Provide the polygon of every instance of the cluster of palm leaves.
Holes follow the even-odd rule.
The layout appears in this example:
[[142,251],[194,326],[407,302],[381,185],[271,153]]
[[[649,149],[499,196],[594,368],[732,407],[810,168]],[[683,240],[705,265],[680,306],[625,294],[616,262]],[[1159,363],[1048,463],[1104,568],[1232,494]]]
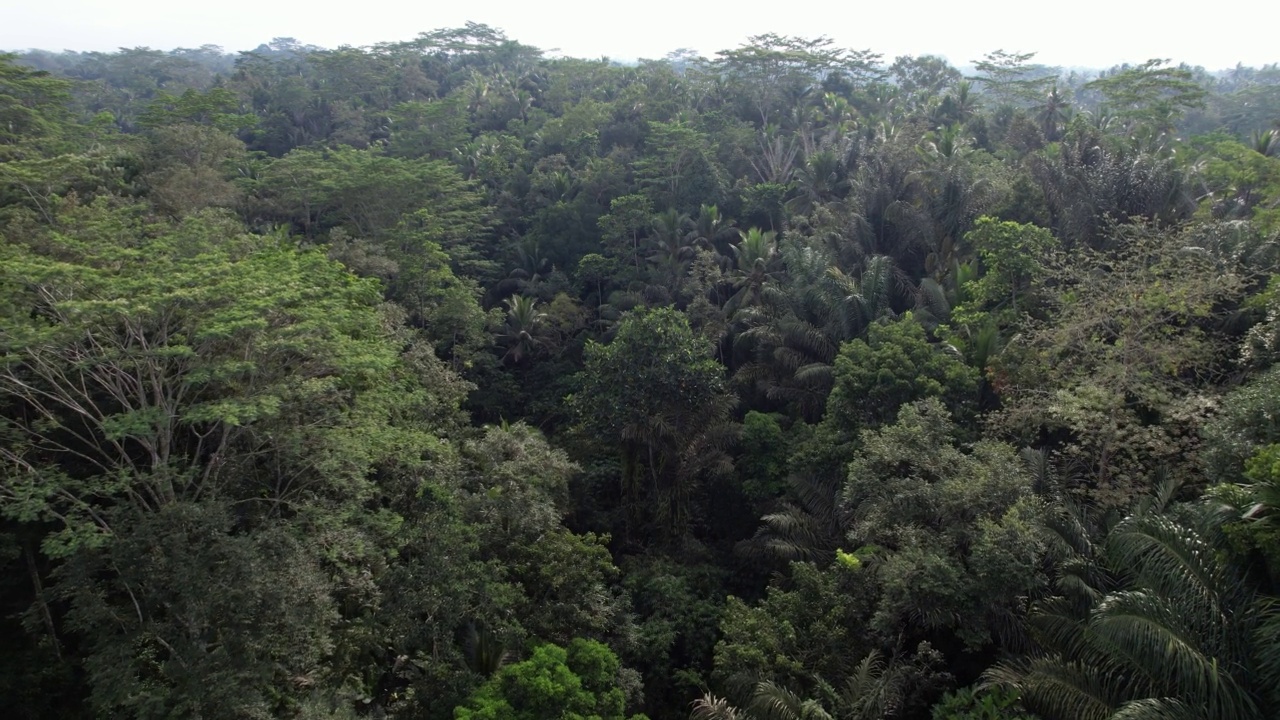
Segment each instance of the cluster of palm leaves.
[[1271,716],[1280,682],[1280,623],[1273,600],[1259,593],[1235,559],[1222,528],[1233,519],[1215,505],[1172,505],[1176,486],[1168,483],[1112,528],[1099,543],[1092,540],[1087,516],[1078,509],[1063,509],[1053,527],[1063,552],[1058,564],[1057,596],[1037,603],[1028,621],[1039,650],[1024,660],[1004,662],[989,672],[989,680],[1017,687],[1026,706],[1047,718],[1081,720],[1241,720]]
[[[823,248],[788,242],[779,254],[785,265],[789,282],[769,282],[766,264],[756,262],[754,274],[741,276],[754,304],[735,304],[734,319],[738,329],[734,342],[736,351],[744,360],[737,372],[738,381],[758,387],[771,400],[795,405],[808,420],[819,420],[833,381],[833,363],[842,343],[863,335],[872,322],[895,315],[894,303],[906,294],[907,284],[889,256],[870,257],[855,277],[845,273]],[[749,255],[744,249],[738,257]]]
[[755,682],[745,709],[737,707],[726,699],[708,692],[694,702],[690,718],[694,720],[876,720],[894,715],[911,689],[906,682],[910,674],[910,665],[895,658],[886,659],[877,651],[873,650],[865,656],[842,681],[833,686],[820,682],[815,697],[806,696],[772,681]]

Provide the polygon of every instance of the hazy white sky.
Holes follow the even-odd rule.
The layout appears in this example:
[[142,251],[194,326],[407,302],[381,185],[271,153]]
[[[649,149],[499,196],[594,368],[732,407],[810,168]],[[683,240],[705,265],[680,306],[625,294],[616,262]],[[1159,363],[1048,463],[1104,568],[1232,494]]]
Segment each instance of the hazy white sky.
[[501,28],[514,40],[577,57],[654,58],[687,46],[710,56],[717,50],[739,46],[748,36],[765,32],[807,36],[828,35],[844,46],[881,52],[888,59],[901,54],[941,54],[960,66],[994,49],[1038,52],[1037,61],[1058,65],[1101,67],[1162,57],[1215,69],[1280,61],[1272,1],[1248,0],[1217,4],[1110,0],[1031,1],[1021,0],[938,1],[850,0],[767,3],[748,0],[643,0],[639,2],[568,0],[418,0],[410,2],[323,2],[319,0],[99,0],[0,0],[0,49],[101,50],[139,46],[165,49],[215,44],[230,50],[250,49],[279,35],[326,47],[411,39],[421,31],[461,25],[469,20]]

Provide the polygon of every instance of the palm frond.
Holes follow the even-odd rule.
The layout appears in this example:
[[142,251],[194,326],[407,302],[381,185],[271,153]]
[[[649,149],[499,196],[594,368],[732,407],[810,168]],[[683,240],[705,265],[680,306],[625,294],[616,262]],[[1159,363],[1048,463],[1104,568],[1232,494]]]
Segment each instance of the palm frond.
[[752,712],[765,720],[834,720],[815,700],[804,699],[788,689],[770,681],[762,681],[757,686],[750,705]]
[[1047,718],[1066,720],[1107,720],[1117,708],[1104,679],[1086,668],[1057,656],[1034,658],[1021,666],[1001,662],[984,674],[988,682],[1017,688],[1023,703],[1029,709]]
[[1127,659],[1134,669],[1157,681],[1156,688],[1143,688],[1147,692],[1175,692],[1193,699],[1213,717],[1248,717],[1254,706],[1247,694],[1236,682],[1222,662],[1231,659],[1205,652],[1202,634],[1189,627],[1196,620],[1187,618],[1178,607],[1168,600],[1142,591],[1112,593],[1103,603],[1091,623],[1091,628],[1098,638]]
[[1133,515],[1121,522],[1108,536],[1107,551],[1115,567],[1124,568],[1135,577],[1140,584],[1166,596],[1177,596],[1202,611],[1211,614],[1220,607],[1220,592],[1237,586],[1214,547],[1192,529],[1166,516],[1147,516]]
[[746,715],[737,708],[731,705],[726,699],[707,692],[701,697],[693,701],[690,716],[691,720],[746,720]]
[[951,308],[944,289],[935,279],[926,277],[922,279],[916,290],[916,309],[923,313],[927,313],[927,317],[936,323],[946,322],[950,318]]

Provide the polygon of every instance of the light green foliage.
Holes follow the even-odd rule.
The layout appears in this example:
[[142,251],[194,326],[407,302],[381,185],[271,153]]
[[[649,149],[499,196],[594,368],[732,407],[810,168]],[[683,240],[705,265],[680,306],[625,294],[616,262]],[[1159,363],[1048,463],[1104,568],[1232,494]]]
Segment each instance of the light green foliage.
[[1197,216],[1204,219],[1251,220],[1265,233],[1280,229],[1280,211],[1275,204],[1280,197],[1280,156],[1273,154],[1269,156],[1245,145],[1234,138],[1219,134],[1195,138],[1188,143],[1189,161],[1200,200]]
[[1279,368],[1269,370],[1222,397],[1220,411],[1206,426],[1204,432],[1204,470],[1211,481],[1222,483],[1237,483],[1244,475],[1247,462],[1264,447],[1280,442],[1280,373]]
[[815,78],[824,78],[835,75],[865,81],[879,78],[881,73],[878,67],[879,56],[869,51],[858,51],[835,47],[833,41],[826,37],[812,38],[791,37],[769,33],[752,37],[739,48],[720,51],[717,62],[729,80],[739,87],[755,114],[751,120],[761,127],[777,121],[776,115],[787,110],[787,95],[809,87]]
[[1037,53],[1007,52],[1001,49],[988,53],[983,60],[974,62],[974,68],[980,74],[974,79],[982,85],[984,92],[992,96],[996,105],[1028,105],[1040,100],[1052,83],[1053,75],[1045,72],[1046,68],[1029,63]]
[[880,588],[871,627],[889,638],[901,628],[947,628],[974,650],[996,639],[1000,624],[996,617],[1015,615],[1023,597],[1045,584],[1038,567],[1044,547],[1038,533],[1039,502],[1031,495],[1030,475],[1010,446],[983,440],[964,453],[953,445],[957,428],[937,399],[932,399],[903,407],[896,424],[863,434],[862,449],[851,463],[842,500],[845,514],[851,518],[848,535],[850,542],[882,548],[869,568],[879,580]]
[[[546,643],[534,649],[529,659],[506,666],[475,692],[466,704],[455,709],[455,720],[623,720],[625,696],[616,683],[620,664],[608,647],[593,641],[576,639],[566,648]],[[630,720],[642,720],[643,716],[635,715]]]
[[238,95],[224,87],[216,87],[203,92],[188,88],[179,97],[162,91],[155,96],[147,108],[139,117],[139,124],[145,127],[156,128],[167,126],[189,124],[211,127],[225,133],[233,133],[250,128],[256,123],[257,117],[236,111],[241,109]]
[[[0,55],[0,708],[34,718],[269,718],[620,717],[627,702],[662,720],[698,718],[919,720],[947,688],[974,683],[993,658],[1024,659],[1061,718],[1225,717],[1236,687],[1270,684],[1280,666],[1276,503],[1280,285],[1258,292],[1278,267],[1277,67],[1213,73],[1154,62],[1093,75],[1035,65],[1033,55],[998,51],[977,62],[973,83],[934,56],[881,60],[822,39],[765,34],[709,60],[689,51],[632,63],[552,57],[472,23],[401,42],[327,50],[279,37],[245,54],[212,48]],[[1174,507],[1160,544],[1102,540],[1157,475],[1186,479],[1179,498],[1212,483],[1210,512]],[[959,718],[1019,718],[1010,692],[958,691],[938,711]],[[1048,518],[1040,502],[1083,499],[1087,510]],[[1020,457],[996,437],[1036,446]]]
[[857,339],[844,344],[835,360],[835,385],[829,400],[826,422],[846,432],[854,432],[863,427],[874,427],[893,422],[900,407],[907,403],[930,397],[938,398],[960,417],[968,415],[975,406],[978,375],[959,358],[928,342],[923,327],[908,314],[895,322],[871,324],[866,340]]
[[548,120],[541,130],[543,141],[549,152],[563,152],[567,154],[594,154],[599,142],[599,132],[601,127],[605,125],[611,109],[609,105],[587,98],[566,108],[563,115]]
[[1273,588],[1280,587],[1280,518],[1276,515],[1280,502],[1280,427],[1275,420],[1280,414],[1280,396],[1276,387],[1280,369],[1274,368],[1225,396],[1221,402],[1221,412],[1207,424],[1204,433],[1204,468],[1209,480],[1219,483],[1209,490],[1213,498],[1232,511],[1234,521],[1225,527],[1246,554],[1257,550],[1270,575]]
[[59,147],[69,129],[69,113],[66,106],[72,86],[69,81],[53,77],[48,72],[34,71],[16,64],[12,54],[0,54],[0,161],[22,160]]
[[1274,444],[1262,448],[1246,462],[1245,477],[1256,483],[1262,483],[1273,484],[1280,479],[1280,445]]
[[1264,313],[1261,321],[1249,329],[1242,346],[1241,358],[1247,365],[1258,366],[1269,366],[1280,356],[1280,276],[1274,274],[1269,281],[1266,289],[1248,299],[1246,306],[1252,310]]
[[466,131],[465,107],[461,92],[456,92],[443,99],[427,101],[419,100],[404,102],[392,108],[389,114],[392,122],[392,129],[388,144],[388,152],[398,157],[413,158],[446,159],[470,142],[470,136]]
[[[400,357],[394,327],[378,309],[377,286],[353,278],[318,252],[299,252],[273,239],[234,235],[234,228],[215,216],[193,219],[176,228],[143,228],[127,215],[98,206],[70,211],[62,234],[38,251],[10,244],[4,254],[3,387],[38,411],[19,426],[24,443],[6,452],[12,468],[45,467],[12,489],[36,516],[50,511],[66,517],[61,531],[78,537],[90,527],[109,535],[109,525],[76,500],[101,482],[152,510],[182,497],[264,482],[260,492],[286,503],[327,491],[366,493],[368,462],[432,442],[413,431],[382,426],[378,415],[395,406],[410,408],[457,401],[456,389],[434,400],[418,387],[409,361]],[[242,443],[260,442],[271,433],[274,451],[311,469],[305,481],[278,484],[246,474],[236,459]],[[63,456],[82,460],[54,471],[42,462]]]
[[408,322],[423,329],[441,356],[449,358],[455,371],[468,371],[488,349],[492,339],[486,329],[489,319],[479,304],[480,288],[477,281],[493,277],[495,264],[483,254],[488,224],[480,196],[445,162],[406,160],[346,147],[331,151],[298,151],[270,165],[264,172],[262,194],[273,199],[274,211],[316,234],[327,228],[329,255],[360,275],[383,281],[386,296],[409,312]]
[[444,249],[456,269],[466,274],[481,275],[490,270],[483,255],[486,215],[480,194],[449,164],[441,161],[401,159],[372,150],[341,147],[330,150],[296,150],[267,166],[262,175],[258,192],[270,201],[269,208],[275,216],[295,222],[312,237],[332,227],[343,227],[353,237],[392,242],[391,248],[404,247],[410,256],[413,250],[432,242]]
[[973,228],[964,237],[980,259],[984,272],[981,277],[973,281],[968,289],[974,304],[992,309],[1007,304],[1013,310],[1017,312],[1020,294],[1025,294],[1045,273],[1045,264],[1050,253],[1057,243],[1049,231],[1034,225],[998,220],[984,215],[976,221]]
[[710,150],[710,143],[704,134],[687,124],[679,122],[650,122],[646,141],[647,155],[635,165],[636,178],[656,207],[674,208],[684,211],[694,211],[700,203],[717,201],[725,183],[723,170]]
[[243,143],[227,132],[215,127],[191,123],[161,125],[151,132],[150,170],[145,177],[150,199],[160,209],[177,218],[210,206],[231,207],[239,198],[238,188],[228,179],[237,161],[243,158],[245,151]]
[[1185,110],[1203,107],[1206,90],[1197,83],[1191,70],[1185,67],[1167,67],[1168,60],[1153,59],[1136,66],[1123,66],[1087,84],[1086,89],[1101,93],[1109,110],[1135,124],[1143,124],[1158,132],[1170,131],[1178,118]]
[[1258,549],[1269,573],[1272,589],[1280,589],[1280,444],[1273,444],[1262,448],[1247,462],[1245,474],[1246,484],[1232,488],[1237,499],[1235,505],[1242,521],[1227,528],[1230,532],[1239,534],[1246,540],[1245,547]]
[[1031,316],[1041,310],[1036,291],[1047,272],[1046,264],[1057,242],[1050,231],[1032,224],[1002,221],[983,215],[963,238],[983,265],[981,273],[975,261],[956,266],[954,300],[946,324],[937,329],[938,336],[960,349],[974,366],[985,374],[991,360],[1000,352],[1001,341],[1027,325]]
[[22,221],[21,209],[29,209],[46,222],[52,222],[59,196],[71,191],[91,195],[110,189],[120,191],[125,170],[121,167],[137,160],[116,151],[124,143],[107,130],[111,116],[99,117],[86,124],[76,122],[67,105],[74,85],[69,81],[17,65],[12,55],[0,53],[0,223],[15,241],[21,224],[14,225],[15,218]]
[[922,55],[917,57],[907,56],[898,56],[888,69],[895,83],[904,97],[913,105],[929,108],[939,102],[947,90],[955,86],[962,78],[961,73],[943,58],[935,55]]
[[399,238],[383,242],[351,237],[344,229],[336,228],[329,234],[328,255],[359,276],[380,279],[383,283],[385,297],[404,309],[409,323],[421,329],[439,355],[449,359],[454,370],[461,372],[471,369],[478,359],[486,355],[493,340],[487,326],[493,322],[492,313],[485,313],[479,304],[480,288],[474,279],[456,274],[450,257],[432,237],[430,232],[397,231]]
[[644,195],[626,195],[612,200],[610,204],[610,212],[600,217],[598,223],[602,236],[603,244],[622,265],[633,265],[638,271],[641,261],[641,239],[646,236],[652,225],[654,212],[652,200]]
[[605,297],[604,289],[610,282],[618,269],[616,258],[606,257],[596,253],[590,253],[580,258],[574,276],[577,281],[586,289],[593,290],[597,301],[597,306],[603,304]]
[[376,503],[383,482],[425,471],[453,454],[437,433],[456,424],[457,405],[467,388],[400,326],[396,312],[381,307],[377,284],[355,278],[317,251],[300,251],[277,238],[241,235],[237,225],[216,214],[196,215],[179,224],[144,224],[129,207],[113,209],[105,201],[86,207],[63,204],[55,232],[30,245],[5,244],[0,273],[0,382],[7,399],[0,508],[9,519],[47,529],[42,548],[65,563],[56,585],[69,599],[67,622],[84,636],[94,705],[103,713],[162,718],[202,711],[226,715],[273,711],[338,668],[321,663],[336,645],[336,614],[343,603],[374,604],[378,591],[370,573],[402,519]]

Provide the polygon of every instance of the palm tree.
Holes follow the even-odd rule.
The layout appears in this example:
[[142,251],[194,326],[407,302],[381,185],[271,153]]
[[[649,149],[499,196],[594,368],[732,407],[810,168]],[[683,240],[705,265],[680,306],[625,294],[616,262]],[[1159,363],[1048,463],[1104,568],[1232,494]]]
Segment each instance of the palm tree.
[[1280,130],[1270,130],[1255,131],[1251,138],[1251,146],[1257,152],[1268,157],[1272,157],[1280,154]]
[[832,147],[824,146],[807,153],[795,174],[799,194],[788,202],[787,208],[795,213],[807,213],[822,205],[836,201],[848,184],[843,177],[842,154]]
[[546,314],[538,310],[536,299],[516,294],[503,301],[509,307],[504,330],[500,337],[507,343],[508,347],[503,360],[510,358],[514,363],[518,363],[536,347],[542,344],[536,333],[539,327],[546,318]]
[[758,157],[750,158],[750,162],[760,182],[785,185],[791,181],[795,171],[795,161],[799,150],[793,135],[784,136],[771,126],[766,126],[760,133],[758,139]]
[[838,133],[844,133],[853,127],[857,112],[847,99],[835,93],[827,92],[822,99],[822,106],[817,113],[821,121],[825,122],[832,130]]
[[1180,719],[1231,720],[1263,717],[1268,698],[1280,685],[1275,659],[1280,657],[1280,642],[1274,612],[1234,565],[1220,515],[1207,505],[1168,507],[1177,486],[1167,483],[1108,533],[1103,543],[1094,546],[1075,532],[1059,567],[1059,596],[1037,604],[1028,620],[1040,650],[1024,661],[1002,663],[989,673],[991,680],[1017,687],[1025,706],[1050,720],[1113,720]]
[[841,476],[804,477],[799,475],[788,478],[794,500],[781,501],[777,508],[761,518],[762,524],[753,537],[738,544],[738,551],[747,556],[764,557],[790,562],[795,561],[830,563],[850,529],[849,519],[841,507],[840,492],[844,482]]
[[473,68],[469,77],[462,89],[462,96],[465,100],[467,110],[473,118],[488,104],[489,95],[491,87],[488,79]]
[[525,293],[536,293],[538,288],[543,282],[547,274],[552,268],[552,263],[543,253],[539,240],[532,236],[526,236],[508,246],[513,266],[505,278],[499,281],[495,289],[496,293],[500,295],[510,292]]
[[920,149],[920,155],[926,163],[922,176],[928,190],[924,198],[933,225],[924,270],[929,271],[928,255],[943,257],[954,254],[953,249],[964,227],[987,208],[995,200],[996,196],[986,175],[977,171],[970,159],[973,154],[972,139],[962,133],[960,126],[950,125],[928,134]]
[[756,385],[769,399],[794,404],[805,417],[815,422],[821,417],[833,380],[832,365],[842,343],[862,335],[872,320],[892,315],[891,302],[901,279],[891,258],[872,255],[855,275],[847,275],[834,264],[830,254],[822,247],[785,243],[781,253],[787,270],[788,282],[764,283],[757,303],[735,312],[736,323],[743,328],[734,340],[735,350],[751,357],[737,370],[737,380]]
[[654,220],[653,227],[654,235],[648,239],[653,251],[648,260],[657,267],[672,297],[677,297],[689,264],[695,253],[689,231],[692,224],[690,217],[686,214],[679,212],[673,208],[658,214]]
[[758,228],[752,228],[745,232],[739,231],[741,241],[731,247],[735,262],[735,268],[728,274],[736,291],[724,306],[726,315],[731,319],[742,308],[758,304],[766,283],[777,279],[774,267],[777,256],[776,235],[775,231],[763,231]]
[[896,290],[906,280],[899,276],[892,259],[884,254],[868,257],[858,278],[851,277],[835,266],[828,268],[828,296],[833,305],[835,318],[845,338],[860,337],[875,320],[893,317],[892,300]]
[[767,679],[756,683],[746,709],[739,709],[724,699],[709,693],[694,701],[690,720],[878,720],[895,715],[905,694],[914,688],[904,687],[909,665],[894,658],[886,662],[878,650],[871,650],[835,688],[820,682],[820,694],[825,695],[825,701],[805,696]]
[[733,220],[725,217],[716,205],[701,204],[698,215],[693,222],[693,228],[691,232],[694,244],[700,247],[715,251],[719,243],[736,234]]
[[859,221],[865,254],[888,254],[901,264],[907,264],[911,257],[927,251],[934,243],[935,228],[929,210],[934,204],[927,193],[925,159],[919,150],[918,137],[912,137],[904,128],[884,122],[878,129],[868,129],[867,139],[861,151],[852,194],[848,201]]
[[935,111],[933,117],[937,124],[963,123],[970,119],[977,112],[978,100],[970,80],[961,80],[943,99]]
[[1061,132],[1069,117],[1070,105],[1064,94],[1060,92],[1055,83],[1046,95],[1044,101],[1033,110],[1047,141],[1053,142],[1061,139]]

